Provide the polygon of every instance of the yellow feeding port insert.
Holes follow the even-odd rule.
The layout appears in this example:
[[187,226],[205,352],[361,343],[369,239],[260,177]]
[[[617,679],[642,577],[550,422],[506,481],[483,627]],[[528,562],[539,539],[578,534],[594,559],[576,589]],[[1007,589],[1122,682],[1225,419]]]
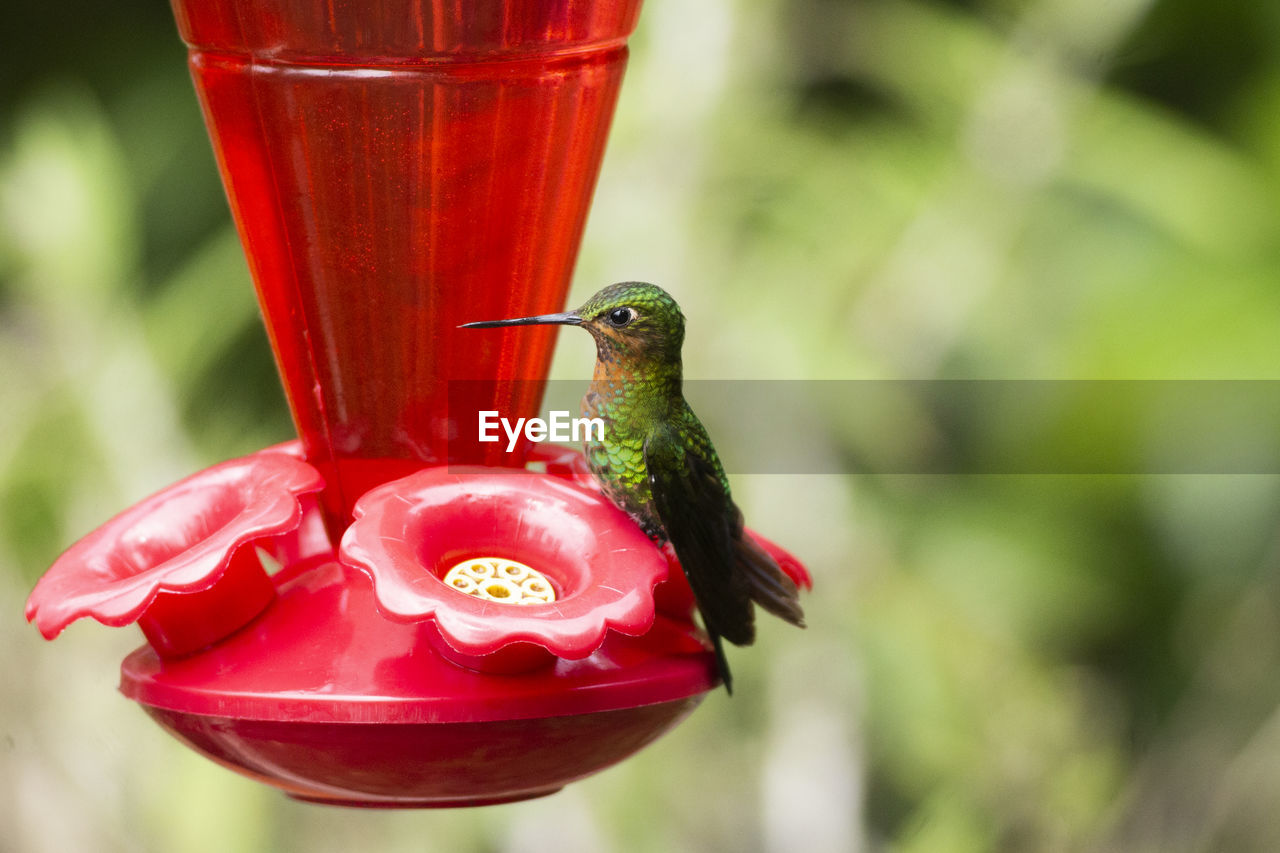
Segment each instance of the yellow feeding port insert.
[[544,574],[521,563],[503,558],[481,557],[467,560],[452,567],[444,577],[443,583],[460,592],[497,603],[528,605],[554,602],[556,598],[554,589]]

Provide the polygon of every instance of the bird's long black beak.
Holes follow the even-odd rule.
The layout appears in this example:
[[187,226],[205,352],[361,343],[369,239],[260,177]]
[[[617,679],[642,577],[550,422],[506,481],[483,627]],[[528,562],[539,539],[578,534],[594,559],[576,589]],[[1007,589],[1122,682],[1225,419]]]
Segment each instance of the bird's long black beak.
[[480,321],[463,324],[458,328],[488,328],[512,326],[557,324],[558,325],[580,325],[584,322],[580,316],[572,312],[550,314],[521,318],[491,321]]

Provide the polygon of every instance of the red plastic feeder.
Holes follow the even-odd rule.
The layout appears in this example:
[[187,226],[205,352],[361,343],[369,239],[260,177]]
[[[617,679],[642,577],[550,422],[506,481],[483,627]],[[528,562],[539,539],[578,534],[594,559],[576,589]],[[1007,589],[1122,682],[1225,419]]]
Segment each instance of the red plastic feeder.
[[305,512],[302,496],[318,491],[323,483],[315,468],[284,453],[269,450],[213,467],[177,483],[121,513],[66,551],[40,580],[27,601],[26,616],[51,640],[73,621],[87,616],[114,627],[138,622],[151,645],[164,656],[177,657],[216,642],[246,624],[270,604],[276,592],[262,564],[261,553],[275,558],[294,554],[297,537],[289,537],[285,546],[277,540],[300,527]]
[[[33,590],[26,613],[49,638],[85,615],[115,627],[138,621],[148,641],[122,664],[122,691],[174,735],[215,761],[308,801],[363,806],[473,806],[543,795],[626,757],[683,719],[717,682],[714,658],[692,619],[692,599],[681,571],[598,492],[576,451],[523,445],[510,454],[474,434],[478,410],[525,418],[536,413],[556,329],[478,336],[455,329],[475,318],[530,315],[562,309],[640,0],[309,2],[298,0],[174,0],[174,9],[300,439],[199,473],[132,507],[68,550]],[[802,566],[765,542],[796,581],[808,585]]]

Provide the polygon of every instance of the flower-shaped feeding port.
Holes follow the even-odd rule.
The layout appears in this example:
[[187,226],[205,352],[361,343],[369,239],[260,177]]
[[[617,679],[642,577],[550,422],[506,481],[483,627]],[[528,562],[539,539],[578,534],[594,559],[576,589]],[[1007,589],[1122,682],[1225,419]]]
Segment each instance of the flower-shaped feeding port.
[[[407,622],[426,622],[428,632],[438,632],[437,650],[455,662],[486,671],[512,672],[560,659],[579,660],[599,649],[608,629],[636,637],[652,627],[655,611],[652,588],[667,576],[668,562],[631,519],[596,492],[589,491],[561,477],[518,470],[457,467],[427,469],[370,491],[356,503],[356,519],[343,537],[339,558],[371,576],[380,610],[391,618]],[[544,583],[550,587],[548,599],[515,606],[522,582],[536,590]]]
[[275,597],[275,589],[262,564],[260,552],[276,557],[276,537],[297,530],[304,517],[304,497],[322,488],[322,477],[289,446],[280,446],[211,467],[155,494],[124,511],[70,547],[40,580],[27,601],[26,616],[51,640],[73,621],[87,616],[115,628],[137,621],[150,644],[168,658],[187,654],[222,639],[260,614]]

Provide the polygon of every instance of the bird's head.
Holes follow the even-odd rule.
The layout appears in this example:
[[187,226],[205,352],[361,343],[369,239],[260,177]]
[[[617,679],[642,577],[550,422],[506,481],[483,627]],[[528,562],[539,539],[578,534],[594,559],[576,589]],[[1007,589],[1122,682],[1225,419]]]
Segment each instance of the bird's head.
[[678,364],[684,335],[684,320],[678,304],[666,291],[656,285],[640,282],[623,282],[606,287],[595,294],[576,310],[563,313],[494,321],[483,321],[464,324],[462,328],[484,328],[523,325],[559,324],[580,326],[589,331],[596,340],[599,357],[603,359],[619,359],[633,362],[654,360]]

